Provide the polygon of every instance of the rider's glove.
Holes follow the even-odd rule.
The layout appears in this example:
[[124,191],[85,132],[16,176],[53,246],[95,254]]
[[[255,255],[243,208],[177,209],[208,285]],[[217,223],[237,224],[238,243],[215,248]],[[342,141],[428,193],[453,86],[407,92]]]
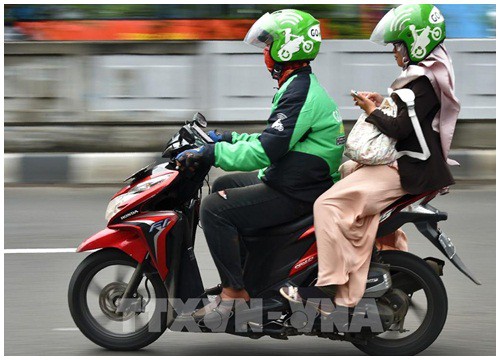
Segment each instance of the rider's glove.
[[201,147],[194,149],[186,150],[176,156],[175,160],[176,160],[181,170],[184,170],[186,168],[192,171],[194,171],[198,166],[203,165],[209,166],[213,165],[215,161],[214,150],[214,144],[208,144]]
[[228,131],[224,131],[221,133],[217,131],[217,129],[207,132],[209,136],[215,143],[223,141],[230,143],[232,143],[232,133]]

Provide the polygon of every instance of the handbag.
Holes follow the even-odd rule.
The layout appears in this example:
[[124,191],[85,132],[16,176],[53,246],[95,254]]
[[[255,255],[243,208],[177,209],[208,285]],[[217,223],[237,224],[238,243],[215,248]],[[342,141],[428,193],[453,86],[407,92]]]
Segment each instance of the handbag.
[[[430,156],[430,152],[422,132],[414,107],[414,102],[415,94],[409,89],[400,89],[394,91],[407,106],[409,115],[418,140],[422,149],[422,153],[407,151],[398,152],[395,147],[397,140],[390,137],[384,134],[373,124],[366,122],[367,114],[365,113],[361,114],[347,138],[344,155],[352,160],[365,165],[383,165],[390,164],[397,160],[401,156],[405,155],[422,160],[427,160]],[[397,113],[397,104],[389,97],[384,99],[378,108],[388,116],[396,117]]]

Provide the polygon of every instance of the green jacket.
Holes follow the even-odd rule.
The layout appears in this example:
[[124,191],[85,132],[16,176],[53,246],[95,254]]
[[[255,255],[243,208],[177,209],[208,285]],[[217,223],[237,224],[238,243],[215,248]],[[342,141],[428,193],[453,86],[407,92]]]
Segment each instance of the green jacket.
[[296,199],[313,203],[316,198],[332,186],[340,177],[338,170],[341,162],[344,149],[345,135],[341,117],[336,104],[319,83],[315,75],[311,73],[311,68],[308,66],[295,71],[289,79],[283,84],[274,97],[267,128],[260,134],[232,133],[232,143],[220,142],[215,145],[215,166],[228,171],[251,171],[260,169],[259,178],[268,185]]

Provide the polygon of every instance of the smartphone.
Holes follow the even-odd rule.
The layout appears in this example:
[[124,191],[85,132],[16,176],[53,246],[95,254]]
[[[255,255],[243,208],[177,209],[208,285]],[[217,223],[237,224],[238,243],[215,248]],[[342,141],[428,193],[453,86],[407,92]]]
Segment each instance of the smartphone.
[[351,96],[358,98],[361,98],[361,94],[360,96],[356,90],[351,90],[350,92]]

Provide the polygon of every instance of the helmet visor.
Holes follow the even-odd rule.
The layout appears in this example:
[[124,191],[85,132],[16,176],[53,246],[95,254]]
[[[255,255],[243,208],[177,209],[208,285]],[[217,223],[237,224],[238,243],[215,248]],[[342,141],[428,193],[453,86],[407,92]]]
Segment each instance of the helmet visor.
[[395,9],[393,8],[381,19],[373,31],[369,40],[377,44],[383,45],[387,45],[386,37],[385,35],[389,32],[396,22],[396,18]]
[[262,48],[264,48],[269,45],[274,41],[277,29],[276,24],[270,13],[266,13],[254,23],[244,38],[244,42],[248,44]]

